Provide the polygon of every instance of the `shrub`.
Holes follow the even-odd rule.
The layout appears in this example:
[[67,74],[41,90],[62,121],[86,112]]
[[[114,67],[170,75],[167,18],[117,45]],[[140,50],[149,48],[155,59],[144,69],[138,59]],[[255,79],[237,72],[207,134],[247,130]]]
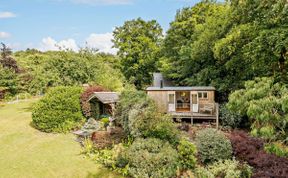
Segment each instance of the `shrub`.
[[232,128],[238,128],[240,126],[242,119],[241,115],[237,113],[229,111],[225,105],[220,105],[220,110],[219,117],[221,121],[222,126],[224,126]]
[[153,114],[149,117],[145,117],[145,115],[139,115],[143,117],[140,120],[141,123],[142,121],[142,125],[137,128],[141,130],[141,132],[143,137],[149,137],[156,138],[167,141],[173,145],[174,146],[178,144],[180,136],[179,137],[179,132],[173,122],[173,120],[170,116],[160,113],[153,112]]
[[251,126],[253,135],[259,137],[264,138],[267,140],[279,140],[284,141],[287,137],[288,126],[287,122],[288,110],[288,90],[287,86],[281,83],[277,83],[273,78],[268,78],[264,77],[262,78],[255,78],[255,80],[245,82],[245,89],[238,90],[232,93],[229,97],[229,101],[227,105],[228,109],[234,112],[238,112],[242,116],[247,116],[252,123]]
[[123,92],[120,97],[120,100],[117,106],[116,116],[118,120],[124,129],[127,134],[132,136],[136,138],[137,137],[152,137],[157,138],[168,141],[174,145],[176,145],[179,139],[178,132],[175,126],[174,126],[172,118],[167,115],[157,112],[157,108],[155,104],[145,93],[137,91],[132,90],[128,90]]
[[196,173],[197,177],[201,177],[201,178],[205,177],[214,178],[250,178],[252,174],[252,169],[249,165],[245,164],[242,164],[238,161],[234,160],[220,160],[210,165],[205,168],[198,168],[196,169]]
[[182,139],[181,141],[180,139],[179,145],[177,147],[178,153],[180,157],[179,156],[179,161],[183,169],[193,169],[195,167],[196,161],[196,156],[195,158],[196,152],[196,146],[187,140]]
[[[84,116],[87,118],[91,117],[91,105],[89,101],[88,101],[91,96],[94,92],[99,92],[106,91],[103,87],[99,86],[91,86],[87,88],[86,88],[84,92],[81,95],[80,99],[82,111]],[[97,107],[96,105],[95,107]],[[97,119],[96,117],[95,119]]]
[[60,86],[62,87],[57,87],[50,89],[46,95],[33,107],[32,116],[32,122],[35,127],[40,130],[46,132],[67,132],[75,128],[80,126],[84,121],[83,115],[82,114],[79,100],[82,89],[78,87],[64,87]]
[[95,147],[99,149],[107,148],[111,148],[114,144],[122,143],[121,142],[125,137],[126,136],[123,131],[124,130],[118,127],[117,127],[112,129],[111,128],[111,132],[103,131],[97,131],[92,134],[92,140],[94,144]]
[[115,114],[117,118],[117,120],[122,126],[124,130],[127,134],[130,134],[131,130],[129,118],[129,114],[131,115],[130,111],[133,109],[135,109],[137,105],[137,110],[139,110],[145,108],[152,103],[152,100],[149,99],[145,93],[141,91],[137,91],[132,89],[128,89],[123,91],[120,96],[119,102],[117,103],[116,110]]
[[231,158],[232,154],[232,148],[231,144],[229,140],[222,132],[215,129],[208,128],[200,131],[196,134],[196,138],[195,139],[197,147],[198,154],[200,158],[203,163],[208,163],[217,161],[223,159],[227,159]]
[[129,165],[128,171],[130,176],[134,177],[149,178],[160,178],[158,177],[166,178],[175,176],[178,164],[178,156],[177,151],[172,148],[169,143],[153,138],[147,139],[137,139],[125,152],[122,156],[122,162],[126,161]]
[[277,156],[284,157],[288,158],[288,146],[285,145],[280,142],[274,142],[276,143],[272,143],[265,145],[265,148],[264,148],[266,152],[277,155]]
[[268,154],[263,150],[264,148],[264,143],[262,139],[250,137],[249,138],[248,134],[242,131],[235,131],[230,134],[230,138],[233,148],[233,152],[236,157],[241,161],[244,161],[254,168],[253,174],[252,176],[253,178],[264,177],[286,177],[288,174],[288,159],[280,157],[276,157],[278,156],[272,154]]

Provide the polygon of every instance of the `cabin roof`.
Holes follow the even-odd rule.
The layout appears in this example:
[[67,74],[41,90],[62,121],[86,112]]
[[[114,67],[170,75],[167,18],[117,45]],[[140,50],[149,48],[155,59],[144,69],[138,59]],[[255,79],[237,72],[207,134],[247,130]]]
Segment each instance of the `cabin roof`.
[[216,90],[215,87],[207,86],[180,86],[164,87],[155,87],[151,86],[153,87],[149,87],[145,90],[148,91],[212,91]]
[[91,96],[88,101],[89,101],[96,98],[101,102],[104,104],[108,104],[115,103],[119,100],[119,94],[115,92],[94,92]]

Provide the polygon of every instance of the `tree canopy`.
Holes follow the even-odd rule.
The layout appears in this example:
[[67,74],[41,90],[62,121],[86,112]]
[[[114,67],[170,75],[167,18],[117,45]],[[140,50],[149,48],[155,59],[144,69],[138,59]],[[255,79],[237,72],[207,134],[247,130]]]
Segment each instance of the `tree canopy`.
[[152,73],[157,70],[157,63],[159,56],[160,47],[162,36],[162,29],[158,23],[154,20],[148,21],[139,18],[133,20],[127,21],[121,26],[116,28],[113,33],[114,37],[114,46],[119,49],[118,54],[121,60],[121,69],[123,73],[127,80],[133,82],[138,89],[144,88],[143,87],[150,84],[152,77]]

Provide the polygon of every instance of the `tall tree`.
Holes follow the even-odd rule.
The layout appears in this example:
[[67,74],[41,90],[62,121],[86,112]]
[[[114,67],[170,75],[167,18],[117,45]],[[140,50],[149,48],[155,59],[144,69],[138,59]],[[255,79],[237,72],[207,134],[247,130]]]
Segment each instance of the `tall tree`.
[[13,70],[17,73],[20,72],[19,68],[17,64],[16,60],[11,57],[12,53],[12,50],[3,43],[1,43],[1,47],[0,50],[1,56],[0,63],[1,63],[3,67],[8,68]]
[[158,23],[154,20],[149,21],[145,21],[140,18],[124,22],[124,25],[116,28],[113,33],[114,37],[114,47],[119,48],[118,55],[120,56],[121,64],[121,69],[126,79],[134,83],[137,88],[140,89],[151,83],[152,75],[157,69],[156,67],[159,56],[160,47],[162,36],[162,29]]

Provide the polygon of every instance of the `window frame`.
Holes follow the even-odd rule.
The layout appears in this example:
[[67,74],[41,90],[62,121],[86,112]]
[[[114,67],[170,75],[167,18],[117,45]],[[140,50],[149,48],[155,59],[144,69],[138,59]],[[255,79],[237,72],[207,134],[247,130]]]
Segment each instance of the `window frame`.
[[[198,94],[198,98],[201,99],[208,100],[209,99],[208,95],[208,91],[199,91]],[[206,96],[206,97],[203,96],[207,95]]]

